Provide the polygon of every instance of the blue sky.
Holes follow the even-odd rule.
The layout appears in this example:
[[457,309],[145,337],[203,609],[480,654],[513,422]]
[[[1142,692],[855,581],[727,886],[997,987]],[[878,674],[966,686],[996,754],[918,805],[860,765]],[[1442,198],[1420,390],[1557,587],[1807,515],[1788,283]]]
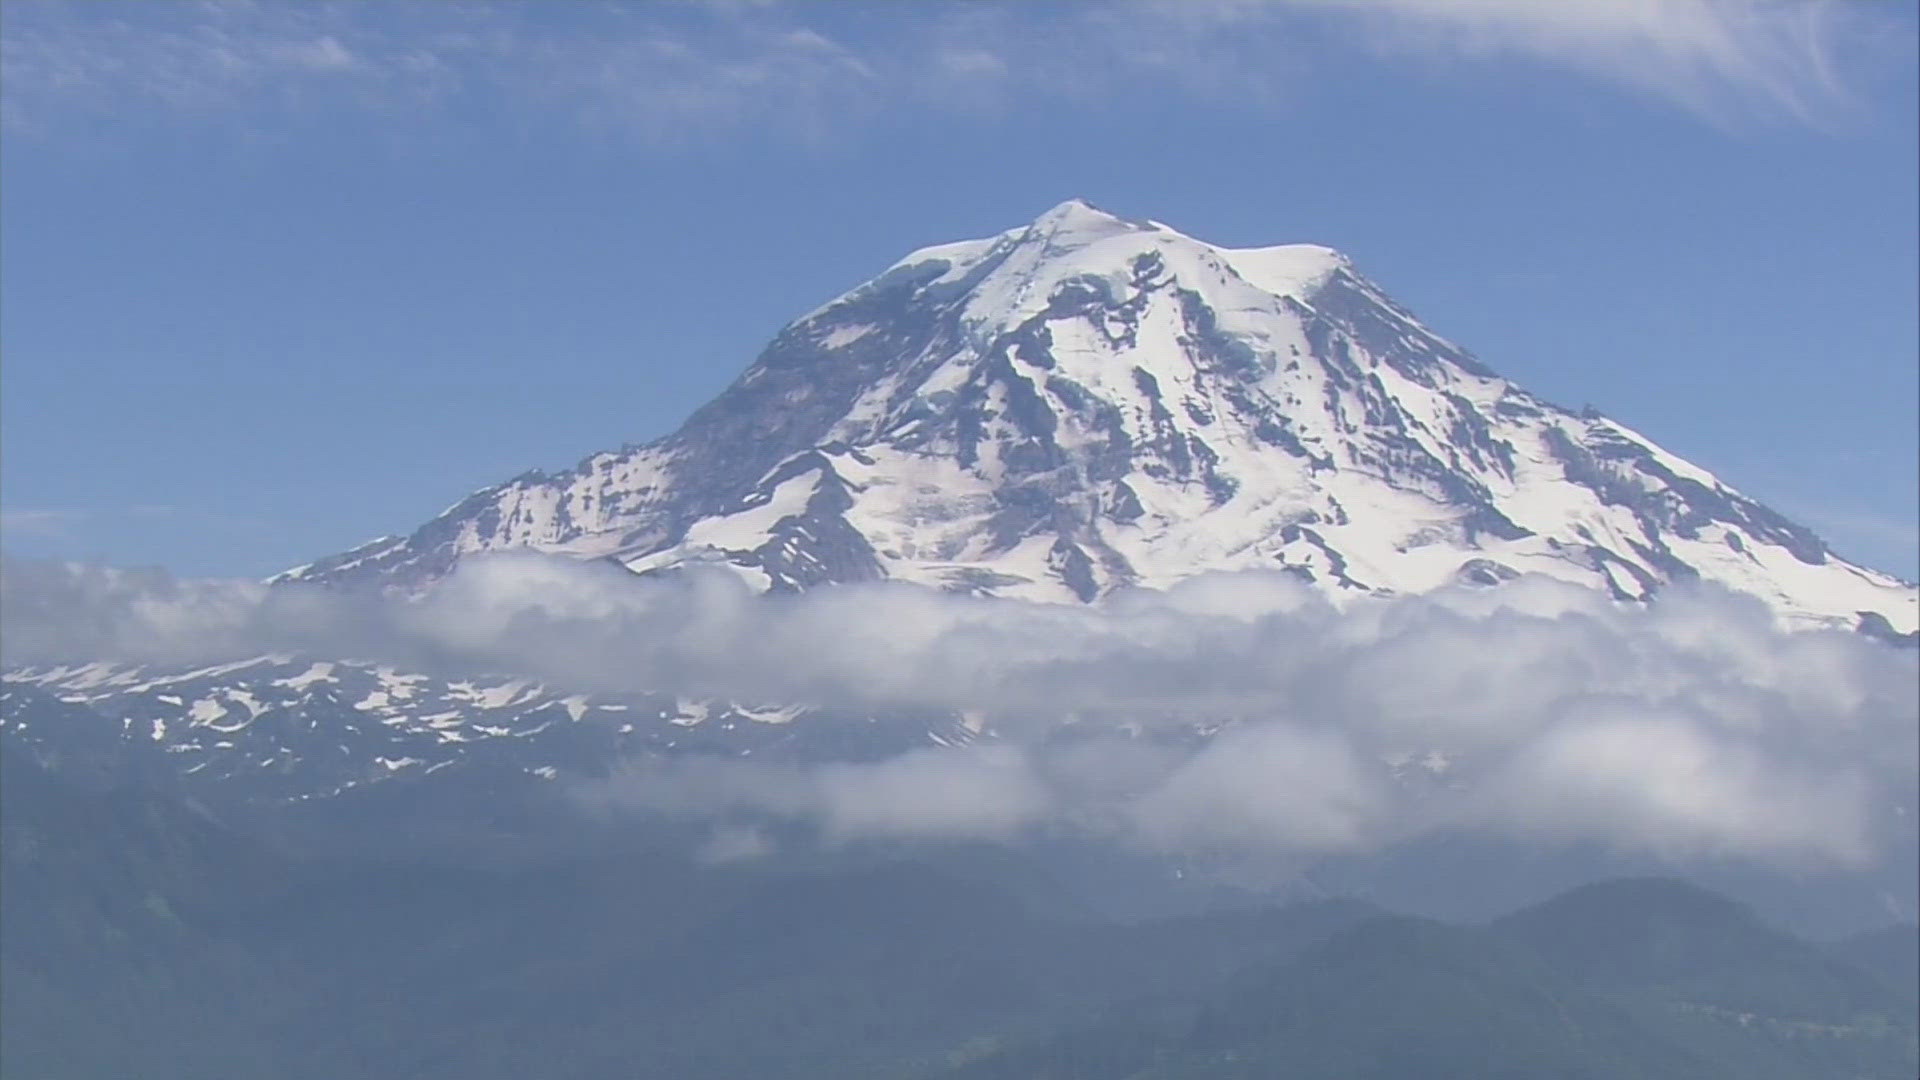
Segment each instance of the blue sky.
[[1431,325],[1532,390],[1571,406],[1591,404],[1822,532],[1843,554],[1916,577],[1916,291],[1916,20],[1909,5],[1639,0],[1395,0],[1062,4],[61,4],[8,0],[0,27],[0,519],[8,552],[170,567],[182,573],[259,575],[420,523],[473,488],[663,433],[729,381],[783,322],[877,272],[910,248],[1009,229],[1072,195],[1231,246],[1306,241],[1336,246]]

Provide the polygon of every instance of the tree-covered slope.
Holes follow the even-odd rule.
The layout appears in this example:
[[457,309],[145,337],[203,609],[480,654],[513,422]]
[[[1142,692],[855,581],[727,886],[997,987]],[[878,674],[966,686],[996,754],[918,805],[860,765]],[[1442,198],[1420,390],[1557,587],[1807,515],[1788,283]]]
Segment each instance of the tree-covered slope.
[[789,1077],[1381,1077],[1748,1078],[1907,1077],[1915,1065],[1913,1020],[1896,965],[1849,962],[1869,943],[1817,947],[1768,928],[1731,901],[1673,881],[1634,880],[1589,886],[1483,927],[1387,916],[1348,901],[1120,923],[1079,911],[1051,859],[944,849],[834,850],[705,864],[652,837],[609,831],[598,841],[491,858],[288,853],[262,845],[166,794],[73,785],[16,752],[6,754],[0,919],[0,1073],[39,1080],[232,1076],[412,1078]]

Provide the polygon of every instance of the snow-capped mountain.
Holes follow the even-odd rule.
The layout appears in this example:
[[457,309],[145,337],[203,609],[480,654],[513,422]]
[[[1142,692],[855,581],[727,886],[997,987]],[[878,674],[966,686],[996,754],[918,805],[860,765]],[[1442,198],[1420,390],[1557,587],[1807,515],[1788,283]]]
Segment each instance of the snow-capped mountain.
[[715,562],[772,591],[883,577],[990,595],[1087,601],[1124,585],[1162,586],[1204,570],[1286,567],[1332,592],[1421,592],[1449,583],[1541,572],[1637,600],[1678,579],[1705,578],[1760,597],[1792,624],[1869,625],[1908,634],[1920,619],[1912,586],[1835,557],[1818,537],[1606,417],[1566,411],[1527,393],[1422,325],[1335,251],[1310,244],[1231,250],[1073,201],[996,237],[926,248],[787,326],[732,386],[664,440],[591,457],[559,475],[534,472],[471,495],[405,538],[388,537],[283,574],[277,579],[416,588],[471,552],[526,546],[617,560],[640,572]]
[[[415,592],[471,553],[525,546],[618,562],[645,574],[698,563],[726,567],[764,591],[887,577],[991,596],[1074,602],[1215,570],[1284,567],[1336,597],[1420,591],[1539,572],[1636,601],[1670,583],[1698,577],[1761,597],[1785,623],[1912,635],[1918,620],[1915,587],[1835,557],[1816,536],[1607,418],[1570,412],[1526,393],[1422,325],[1336,252],[1313,244],[1230,250],[1072,201],[998,236],[923,249],[787,326],[728,390],[659,442],[591,456],[567,473],[529,473],[467,497],[405,538],[387,538],[279,575],[275,580]],[[301,800],[483,760],[532,776],[601,771],[633,753],[693,750],[860,757],[979,736],[979,718],[871,716],[646,695],[610,699],[507,678],[458,680],[334,658],[264,656],[244,663],[176,672],[100,664],[11,670],[0,698],[0,727],[44,758],[129,744],[190,784],[271,801]]]

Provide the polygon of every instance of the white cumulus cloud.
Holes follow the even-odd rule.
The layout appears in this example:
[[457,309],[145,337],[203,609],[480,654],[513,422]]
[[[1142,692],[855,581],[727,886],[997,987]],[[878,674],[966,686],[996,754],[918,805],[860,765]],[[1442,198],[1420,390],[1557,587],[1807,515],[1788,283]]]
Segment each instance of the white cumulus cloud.
[[520,552],[472,558],[422,597],[397,598],[11,560],[0,573],[0,646],[9,665],[104,659],[181,666],[274,652],[388,661],[422,671],[511,674],[583,691],[663,693],[911,717],[965,711],[978,719],[984,740],[963,750],[930,749],[881,762],[680,761],[635,763],[595,797],[644,812],[805,823],[833,841],[864,837],[1012,837],[1065,828],[1152,850],[1324,853],[1378,848],[1445,826],[1601,842],[1665,857],[1751,857],[1861,864],[1883,849],[1898,807],[1912,811],[1920,727],[1920,667],[1915,654],[1844,631],[1781,631],[1758,601],[1717,590],[1677,588],[1641,607],[1540,578],[1334,607],[1283,574],[1206,575],[1163,592],[1138,590],[1085,606],[968,598],[895,583],[827,588],[800,596],[756,596],[726,573],[640,578],[614,565]]

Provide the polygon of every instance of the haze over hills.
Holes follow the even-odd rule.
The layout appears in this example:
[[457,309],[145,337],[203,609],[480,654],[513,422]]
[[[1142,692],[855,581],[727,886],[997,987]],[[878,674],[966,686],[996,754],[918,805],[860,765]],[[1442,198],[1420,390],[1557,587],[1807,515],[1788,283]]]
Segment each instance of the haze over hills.
[[1595,884],[1479,927],[1394,916],[1346,899],[1125,922],[1101,919],[1043,887],[1070,872],[919,852],[841,852],[800,861],[701,862],[643,840],[492,863],[440,859],[290,859],[167,797],[87,788],[8,755],[0,830],[8,902],[0,908],[1,1070],[51,1080],[122,1076],[447,1077],[669,1077],[1076,1078],[1284,1075],[1824,1080],[1835,1075],[1887,1080],[1909,1075],[1916,1060],[1910,989],[1877,977],[1888,947],[1864,964],[1776,930],[1722,897],[1667,879]]

